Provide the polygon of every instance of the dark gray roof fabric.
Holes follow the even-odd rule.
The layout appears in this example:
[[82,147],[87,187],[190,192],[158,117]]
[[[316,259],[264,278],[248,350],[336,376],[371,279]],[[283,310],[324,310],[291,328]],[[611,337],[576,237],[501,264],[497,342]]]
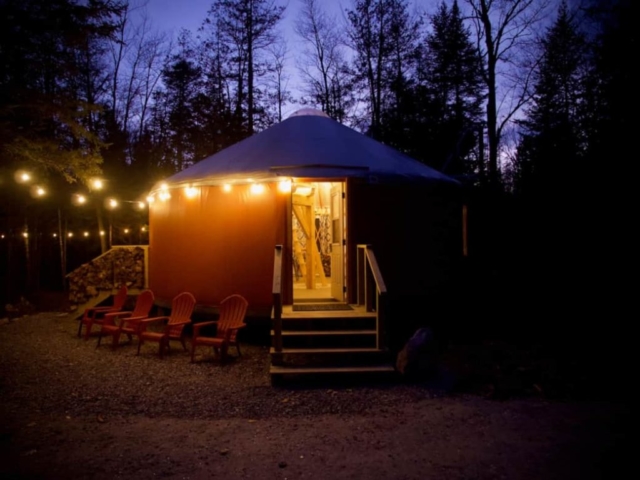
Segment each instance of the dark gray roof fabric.
[[225,149],[170,177],[165,181],[169,186],[214,184],[232,180],[241,181],[262,181],[285,177],[313,178],[324,179],[356,177],[373,182],[404,181],[458,183],[449,177],[405,155],[327,117],[315,115],[294,115],[282,122]]

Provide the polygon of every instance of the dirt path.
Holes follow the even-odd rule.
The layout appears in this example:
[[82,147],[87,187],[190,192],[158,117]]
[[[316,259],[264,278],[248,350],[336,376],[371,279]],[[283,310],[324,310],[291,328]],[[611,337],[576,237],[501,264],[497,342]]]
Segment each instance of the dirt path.
[[383,409],[359,415],[329,415],[288,418],[273,417],[259,420],[237,418],[205,421],[172,418],[122,417],[79,418],[32,416],[16,419],[3,429],[0,473],[3,478],[68,478],[203,479],[207,478],[308,479],[563,479],[622,478],[623,452],[627,443],[625,428],[629,421],[629,411],[622,406],[608,403],[557,403],[534,400],[489,401],[478,396],[436,398],[400,406],[395,410]]

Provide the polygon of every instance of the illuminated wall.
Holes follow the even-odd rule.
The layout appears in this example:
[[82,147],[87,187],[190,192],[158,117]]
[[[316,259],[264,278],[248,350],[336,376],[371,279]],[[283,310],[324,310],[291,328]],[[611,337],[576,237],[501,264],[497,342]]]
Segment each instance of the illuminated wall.
[[238,293],[246,297],[250,304],[250,310],[270,310],[272,299],[273,258],[275,244],[284,244],[286,223],[286,206],[291,194],[280,192],[276,183],[266,183],[261,193],[252,192],[251,185],[234,185],[228,192],[221,186],[210,186],[198,187],[188,191],[183,188],[176,188],[167,190],[171,197],[162,201],[157,197],[150,207],[149,272],[150,287],[161,302],[168,302],[181,291],[188,291],[195,295],[198,305],[218,305],[222,299],[231,294]]

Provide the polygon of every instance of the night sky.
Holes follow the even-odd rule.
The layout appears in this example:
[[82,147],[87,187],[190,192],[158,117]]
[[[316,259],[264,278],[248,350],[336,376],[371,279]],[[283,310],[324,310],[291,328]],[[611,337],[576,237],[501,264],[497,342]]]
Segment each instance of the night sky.
[[[183,27],[188,29],[195,34],[205,18],[213,0],[148,0],[147,10],[153,25],[156,29],[173,34],[175,38]],[[289,87],[294,96],[298,96],[300,90],[297,86],[300,82],[298,71],[295,65],[295,59],[297,52],[296,47],[300,42],[294,31],[294,23],[299,11],[300,0],[275,0],[276,5],[287,5],[280,27],[282,33],[286,39],[289,50],[289,67],[286,73],[291,77]],[[342,11],[351,6],[351,0],[319,0],[319,6],[330,15],[338,16],[338,22],[342,22]],[[299,105],[287,105],[285,109],[285,116],[298,109]],[[429,6],[431,2],[422,2]]]

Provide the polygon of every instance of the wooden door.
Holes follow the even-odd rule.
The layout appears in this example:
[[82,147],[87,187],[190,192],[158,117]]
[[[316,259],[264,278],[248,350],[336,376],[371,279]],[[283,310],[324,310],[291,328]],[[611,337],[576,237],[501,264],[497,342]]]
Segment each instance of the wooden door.
[[344,266],[345,258],[344,218],[344,192],[343,183],[332,183],[331,190],[330,215],[331,223],[331,296],[339,301],[344,301],[345,295],[345,270]]

